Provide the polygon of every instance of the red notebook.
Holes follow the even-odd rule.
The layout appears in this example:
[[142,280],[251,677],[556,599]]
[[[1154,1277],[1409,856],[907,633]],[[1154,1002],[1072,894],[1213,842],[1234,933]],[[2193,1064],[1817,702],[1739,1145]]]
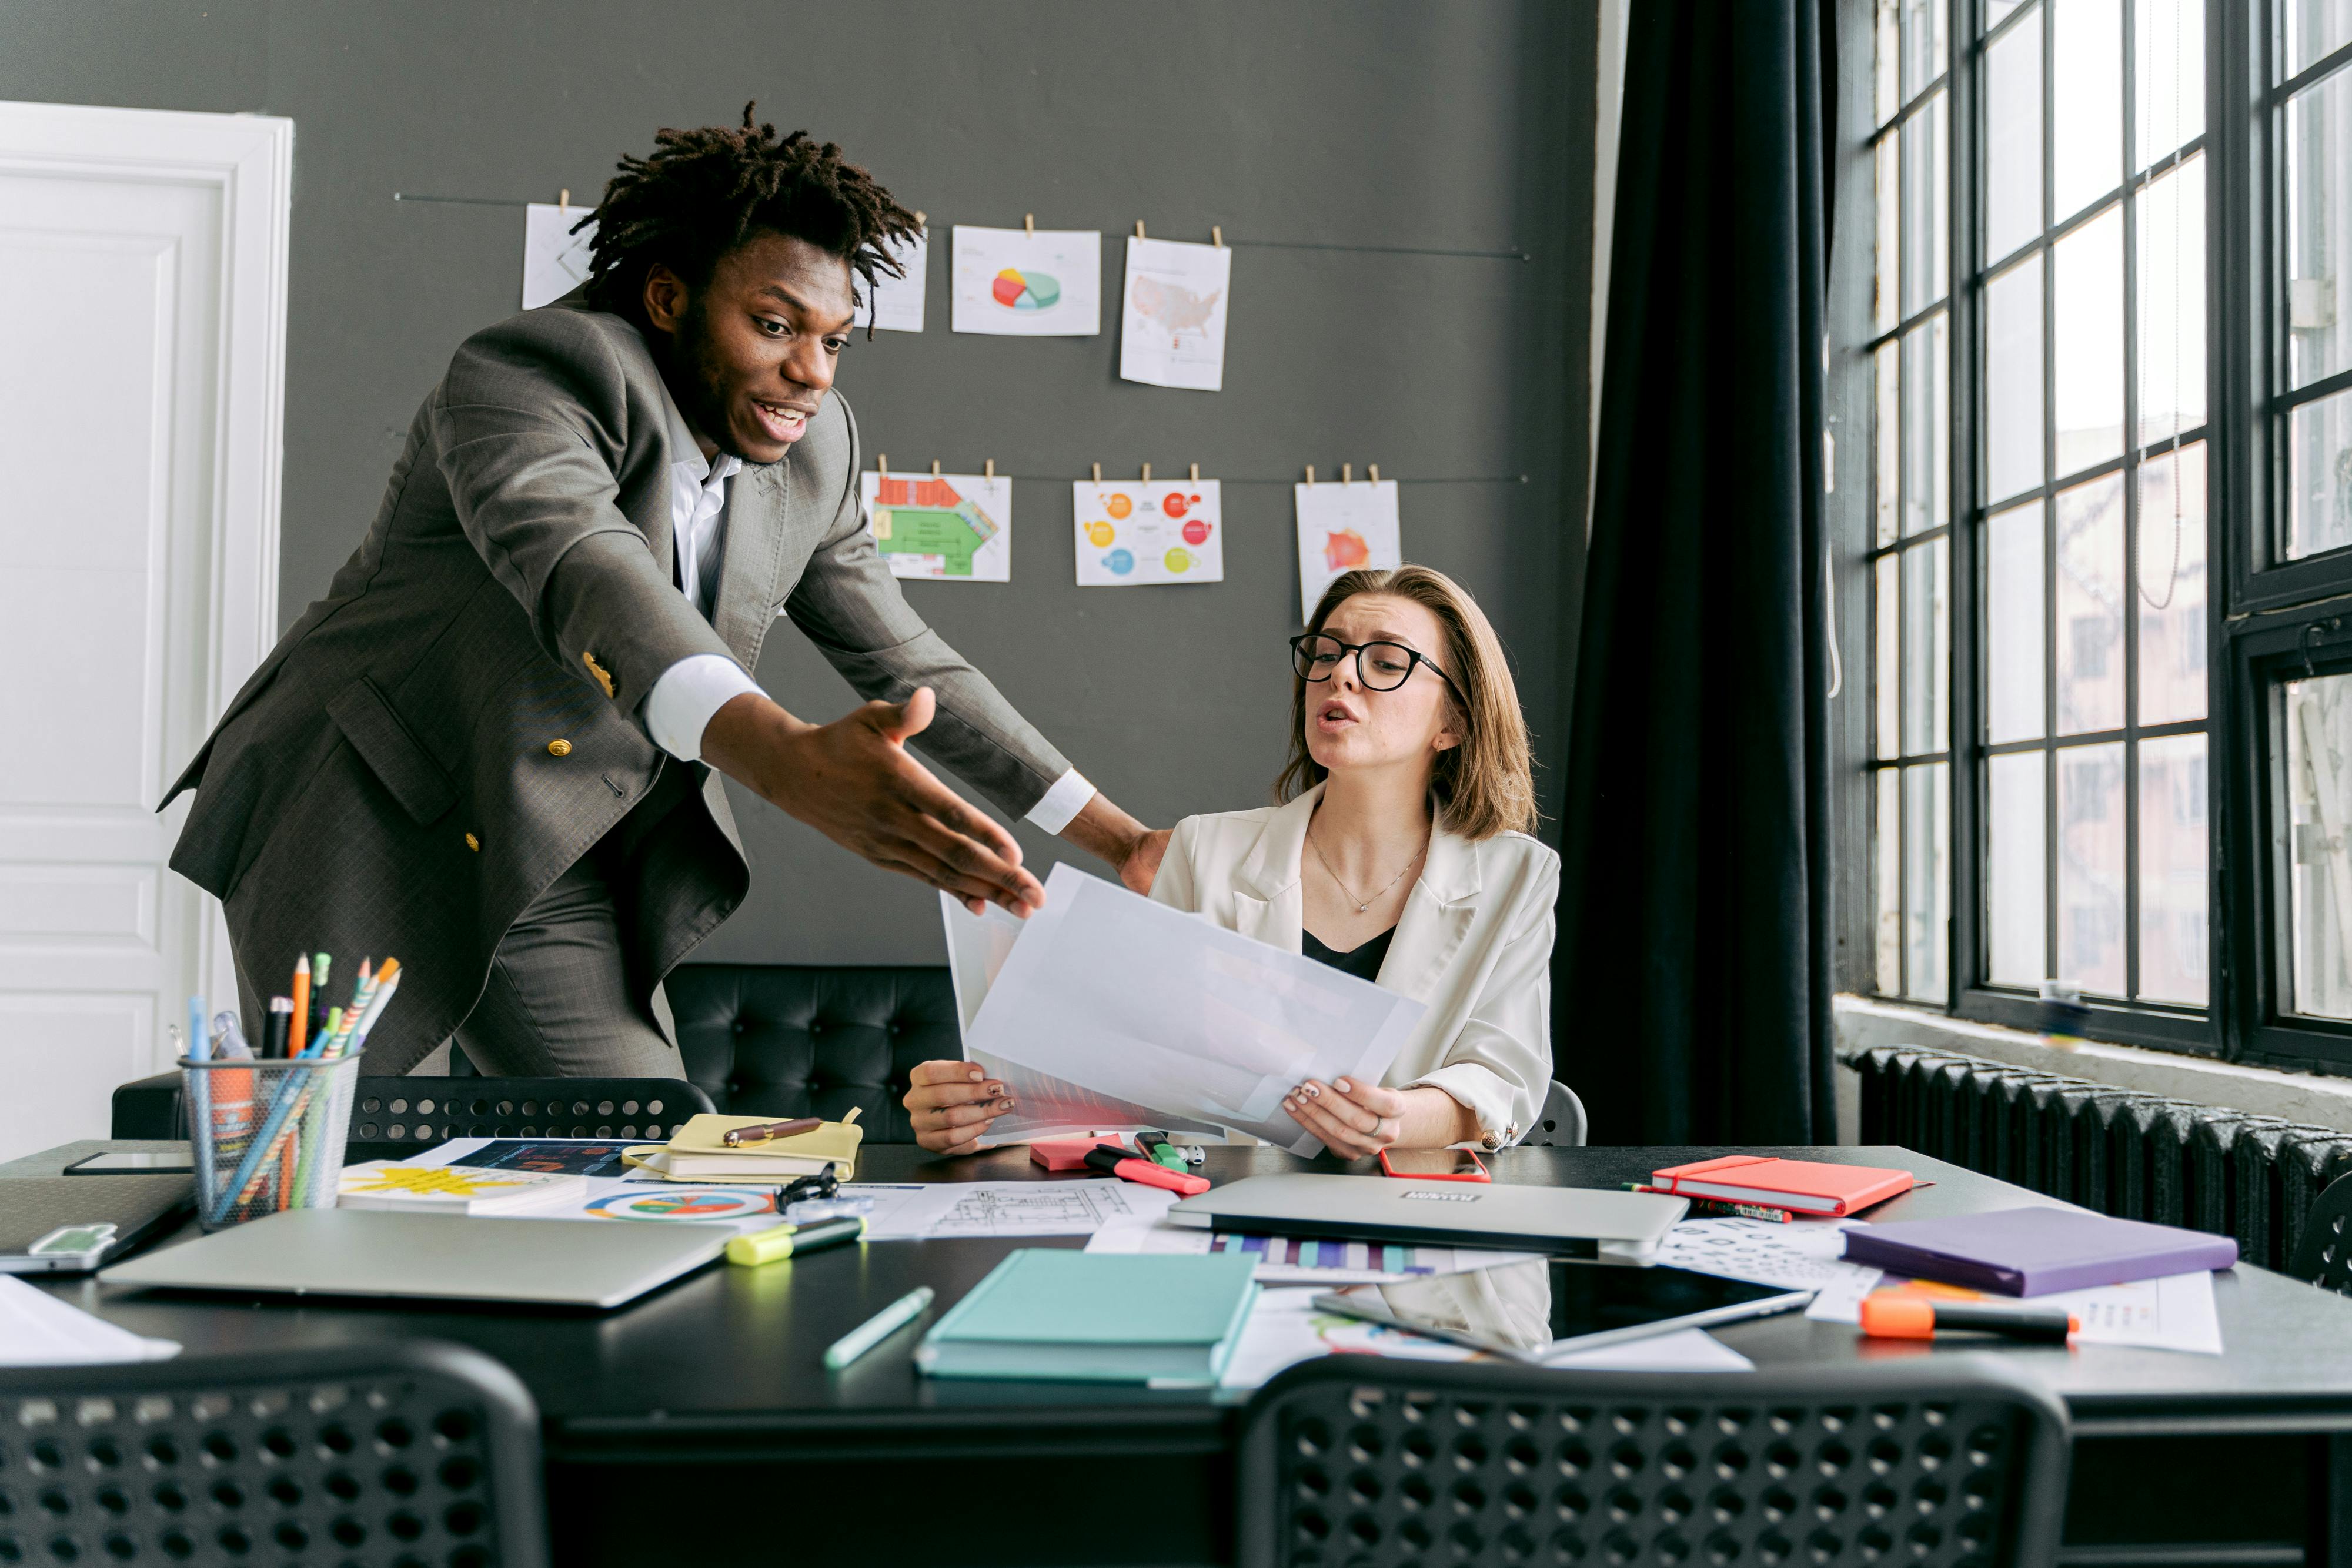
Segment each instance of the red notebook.
[[1843,1218],[1906,1191],[1914,1185],[1914,1176],[1906,1171],[1749,1155],[1730,1155],[1659,1170],[1654,1174],[1654,1186],[1678,1196],[1763,1205],[1813,1215]]

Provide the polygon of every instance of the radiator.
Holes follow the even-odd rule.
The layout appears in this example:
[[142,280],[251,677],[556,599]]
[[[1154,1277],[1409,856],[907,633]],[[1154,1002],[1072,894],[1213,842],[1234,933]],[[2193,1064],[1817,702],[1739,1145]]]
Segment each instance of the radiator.
[[1860,1075],[1860,1141],[1896,1145],[2103,1213],[2233,1236],[2248,1262],[2282,1270],[2320,1191],[2352,1168],[2352,1134],[2189,1103],[1927,1047],[1877,1047],[1844,1058]]

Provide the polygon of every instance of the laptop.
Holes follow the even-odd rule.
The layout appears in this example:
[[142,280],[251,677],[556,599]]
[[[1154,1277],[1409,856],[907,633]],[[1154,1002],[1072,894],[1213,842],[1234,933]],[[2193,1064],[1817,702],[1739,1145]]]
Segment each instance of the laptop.
[[1420,1244],[1639,1260],[1651,1257],[1668,1229],[1686,1214],[1687,1199],[1618,1191],[1461,1182],[1425,1182],[1389,1177],[1289,1173],[1244,1178],[1176,1203],[1167,1215],[1167,1223],[1228,1233],[1379,1239]]
[[589,1223],[571,1219],[472,1218],[337,1208],[282,1212],[113,1266],[99,1276],[109,1284],[199,1291],[493,1301],[593,1309],[614,1308],[718,1259],[736,1229],[721,1225]]

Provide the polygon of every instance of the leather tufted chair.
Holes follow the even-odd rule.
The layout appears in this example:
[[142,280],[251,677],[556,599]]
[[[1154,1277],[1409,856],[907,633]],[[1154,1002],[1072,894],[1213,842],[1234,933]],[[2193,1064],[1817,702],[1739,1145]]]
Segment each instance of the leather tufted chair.
[[814,1114],[837,1120],[856,1106],[869,1143],[912,1143],[912,1127],[901,1103],[913,1065],[928,1060],[959,1058],[962,1052],[955,1000],[946,967],[874,967],[698,964],[677,967],[665,982],[688,1080],[709,1094],[719,1111],[782,1116]]

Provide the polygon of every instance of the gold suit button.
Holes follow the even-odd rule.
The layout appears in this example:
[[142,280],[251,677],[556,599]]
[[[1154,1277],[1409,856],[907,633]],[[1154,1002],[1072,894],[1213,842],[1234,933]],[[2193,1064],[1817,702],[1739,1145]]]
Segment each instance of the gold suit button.
[[566,738],[557,738],[550,741],[547,746],[548,752],[552,756],[560,758],[568,756],[572,749],[572,744]]
[[478,853],[480,843],[477,836],[469,831],[464,835],[466,842],[469,850]]

